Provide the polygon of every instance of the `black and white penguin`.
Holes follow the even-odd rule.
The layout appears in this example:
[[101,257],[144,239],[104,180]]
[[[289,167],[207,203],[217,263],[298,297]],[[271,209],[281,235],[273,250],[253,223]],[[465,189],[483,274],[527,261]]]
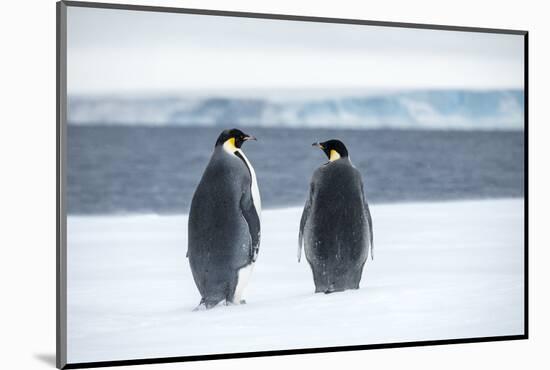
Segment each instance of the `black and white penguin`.
[[203,307],[209,309],[224,301],[228,304],[237,304],[244,303],[242,297],[258,254],[260,239],[260,224],[261,200],[254,169],[240,147],[245,141],[256,140],[253,136],[248,135],[237,129],[230,129],[222,132],[217,139],[213,153],[192,199],[188,223],[188,256],[194,280],[202,297],[198,309]]
[[321,143],[314,143],[313,146],[320,147],[330,160],[315,170],[310,185],[310,192],[304,208],[300,224],[298,255],[298,263],[301,259],[302,245],[313,273],[315,292],[329,293],[351,289],[358,289],[364,265],[368,257],[368,247],[370,246],[372,256],[373,240],[372,221],[368,205],[364,194],[361,174],[352,164],[345,146],[340,140],[331,140]]

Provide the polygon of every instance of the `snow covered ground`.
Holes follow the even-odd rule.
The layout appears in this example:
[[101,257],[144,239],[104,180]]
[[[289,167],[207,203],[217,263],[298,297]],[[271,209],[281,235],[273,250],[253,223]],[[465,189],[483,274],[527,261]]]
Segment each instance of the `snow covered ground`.
[[69,216],[68,221],[68,359],[70,363],[81,362],[332,346],[523,334],[523,200],[519,199],[372,205],[375,241],[374,261],[367,262],[360,290],[327,295],[315,294],[311,271],[304,257],[299,265],[296,258],[298,228],[301,209],[297,208],[264,211],[260,254],[246,296],[248,304],[240,306],[220,306],[209,311],[191,312],[201,299],[194,285],[186,256],[187,240],[187,216]]

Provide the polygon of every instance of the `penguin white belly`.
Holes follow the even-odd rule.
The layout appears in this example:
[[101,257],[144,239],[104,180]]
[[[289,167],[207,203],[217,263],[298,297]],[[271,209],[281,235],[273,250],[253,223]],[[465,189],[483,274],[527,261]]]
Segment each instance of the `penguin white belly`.
[[[242,150],[236,149],[230,145],[224,143],[224,150],[229,154],[234,155],[238,152],[241,158],[244,159],[245,163],[249,170],[251,177],[251,192],[253,204],[259,219],[261,220],[261,200],[255,171],[248,159]],[[254,266],[253,262],[246,266],[238,270],[237,284],[234,291],[232,303],[237,304],[241,302],[244,291],[248,284]]]
[[249,170],[251,175],[251,190],[253,203],[259,218],[261,219],[261,201],[256,175],[254,169],[250,163],[244,152],[239,149],[236,149],[244,159]]
[[243,293],[249,281],[254,265],[254,263],[252,263],[242,268],[238,272],[238,278],[237,283],[233,297],[233,303],[238,304],[241,302]]

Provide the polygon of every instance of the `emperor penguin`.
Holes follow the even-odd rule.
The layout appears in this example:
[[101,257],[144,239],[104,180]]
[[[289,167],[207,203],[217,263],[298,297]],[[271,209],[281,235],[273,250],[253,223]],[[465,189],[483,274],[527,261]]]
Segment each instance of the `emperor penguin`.
[[329,160],[314,171],[310,184],[310,191],[302,214],[299,233],[298,262],[300,262],[303,246],[308,263],[312,270],[316,293],[320,292],[329,293],[353,289],[358,289],[364,265],[367,260],[370,246],[372,257],[373,239],[372,219],[364,192],[361,174],[352,164],[346,147],[341,140],[329,140],[325,142],[311,144],[323,150]]
[[257,139],[237,129],[227,129],[219,135],[210,159],[192,199],[188,222],[188,257],[194,280],[201,296],[200,304],[196,309],[209,309],[224,301],[227,305],[245,303],[242,298],[259,251],[260,239],[260,226],[261,200],[254,169],[241,148],[243,142]]

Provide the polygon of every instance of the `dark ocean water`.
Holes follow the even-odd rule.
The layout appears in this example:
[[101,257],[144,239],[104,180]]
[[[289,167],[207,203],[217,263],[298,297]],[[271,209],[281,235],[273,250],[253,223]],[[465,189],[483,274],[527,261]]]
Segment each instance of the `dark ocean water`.
[[[246,128],[244,132],[257,136],[258,142],[245,143],[243,148],[256,171],[264,208],[272,208],[303,205],[308,191],[309,180],[314,169],[327,161],[323,153],[311,146],[312,142],[338,138],[346,143],[353,163],[363,173],[366,194],[370,203],[410,201],[472,199],[508,197],[522,197],[524,193],[524,150],[523,131],[450,131],[406,130],[354,130]],[[151,213],[187,213],[194,190],[209,159],[220,128],[92,126],[68,126],[68,213],[73,214]]]

